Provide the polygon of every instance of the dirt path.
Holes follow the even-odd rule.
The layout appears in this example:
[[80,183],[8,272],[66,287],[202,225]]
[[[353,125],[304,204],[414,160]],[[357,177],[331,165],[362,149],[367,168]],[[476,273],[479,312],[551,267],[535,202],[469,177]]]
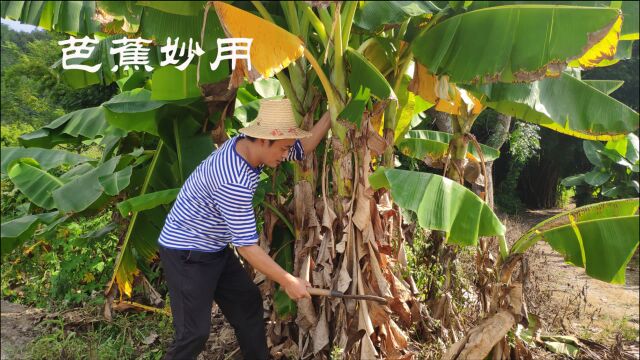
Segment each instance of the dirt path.
[[[538,242],[527,254],[530,270],[529,299],[529,310],[542,318],[544,331],[574,335],[610,345],[614,343],[617,333],[621,335],[626,348],[638,353],[640,310],[638,253],[634,256],[627,269],[625,285],[613,285],[588,277],[583,269],[565,263],[563,257],[555,251],[545,242]],[[504,219],[509,230],[509,239],[512,243],[526,230],[537,223],[560,212],[560,210],[547,210],[543,211],[529,211],[521,217],[509,217]]]
[[21,348],[34,338],[37,334],[34,330],[34,325],[40,321],[44,315],[43,311],[39,309],[33,309],[17,304],[10,303],[3,300],[1,302],[1,334],[2,344],[1,348],[1,360],[9,359],[12,349]]

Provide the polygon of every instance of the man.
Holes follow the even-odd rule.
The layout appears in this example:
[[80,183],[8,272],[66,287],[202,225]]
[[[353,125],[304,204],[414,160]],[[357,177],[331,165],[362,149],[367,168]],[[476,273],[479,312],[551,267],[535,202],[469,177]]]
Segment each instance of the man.
[[276,167],[284,160],[301,160],[305,152],[311,154],[331,126],[328,112],[319,120],[310,132],[298,129],[289,101],[284,100],[263,100],[256,120],[249,126],[240,130],[241,134],[228,140],[199,165],[185,182],[167,218],[159,239],[160,256],[169,290],[175,337],[164,359],[194,359],[202,351],[209,336],[212,304],[214,300],[234,329],[245,359],[264,359],[268,358],[261,294],[229,246],[233,244],[239,254],[256,269],[281,286],[293,300],[311,296],[307,291],[309,283],[286,272],[259,246],[252,200],[263,166]]

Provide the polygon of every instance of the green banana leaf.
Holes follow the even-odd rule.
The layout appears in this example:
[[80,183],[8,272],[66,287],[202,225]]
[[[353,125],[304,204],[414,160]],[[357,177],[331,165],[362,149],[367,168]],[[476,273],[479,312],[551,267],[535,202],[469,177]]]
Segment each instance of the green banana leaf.
[[168,103],[165,101],[151,100],[151,91],[141,88],[126,92],[117,95],[102,105],[106,110],[106,118],[109,123],[116,127],[129,131],[143,131],[154,135],[158,135],[156,117],[158,109]]
[[614,56],[621,24],[621,17],[618,9],[543,5],[508,5],[472,11],[451,17],[420,33],[412,43],[412,49],[416,59],[436,75],[448,75],[451,82],[458,83],[533,81],[542,78],[548,71],[559,72],[558,65],[583,56],[588,52],[587,57],[582,60],[583,67],[592,66],[604,58]]
[[128,187],[130,183],[132,172],[133,166],[128,166],[123,169],[114,173],[98,177],[98,180],[103,189],[105,194],[112,196],[118,195],[121,191]]
[[639,140],[638,136],[634,133],[628,133],[625,138],[617,140],[612,141],[608,141],[605,146],[605,149],[611,150],[617,152],[621,156],[625,158],[632,164],[636,164],[640,159],[640,147]]
[[24,23],[38,26],[47,30],[67,33],[77,37],[81,37],[99,32],[101,27],[99,22],[94,17],[96,10],[96,1],[2,1],[0,11],[1,17],[20,21]]
[[[116,284],[122,295],[131,296],[134,278],[139,271],[138,261],[147,262],[155,258],[157,251],[157,241],[169,209],[158,201],[156,206],[147,209],[144,204],[139,207],[140,211],[132,211],[127,231],[117,257],[112,278],[109,284],[109,290]],[[144,179],[138,197],[148,194],[153,194],[163,190],[179,188],[182,184],[178,176],[171,167],[178,160],[175,154],[161,139],[150,163],[145,170]],[[131,203],[129,205],[139,206]]]
[[581,80],[586,84],[608,95],[609,95],[621,87],[625,82],[621,80]]
[[134,212],[138,212],[154,208],[160,205],[169,204],[177,198],[180,188],[175,188],[142,195],[131,198],[117,204],[117,208],[123,217],[128,216]]
[[435,105],[423,99],[419,96],[407,90],[408,85],[410,81],[410,77],[407,75],[403,75],[403,77],[398,88],[398,108],[396,112],[396,125],[394,131],[394,143],[396,143],[404,137],[411,128],[412,124],[417,119],[419,114]]
[[57,188],[52,193],[54,202],[57,208],[65,212],[71,212],[78,213],[88,208],[101,197],[105,190],[100,181],[100,177],[111,175],[114,171],[120,160],[119,155],[98,166],[84,174]]
[[[205,42],[201,42],[201,36],[204,14],[204,7],[196,14],[187,16],[166,12],[159,9],[146,6],[143,11],[140,27],[141,38],[154,40],[154,42],[160,45],[166,45],[167,38],[173,39],[177,38],[188,43],[189,39],[199,42],[202,49],[206,51],[217,49],[217,39],[226,37],[215,12],[212,8],[208,13],[204,41]],[[181,3],[175,3],[179,7]],[[154,0],[148,3],[155,3]]]
[[584,206],[552,217],[536,225],[530,229],[515,242],[511,249],[512,254],[523,252],[540,240],[547,241],[554,249],[562,254],[568,263],[585,268],[588,275],[600,280],[617,284],[624,284],[626,266],[638,246],[639,239],[638,198],[632,198],[605,202]]
[[121,29],[129,33],[134,33],[138,31],[143,10],[143,7],[137,4],[137,1],[97,1],[97,6],[105,13],[117,20],[123,21]]
[[[553,5],[564,5],[590,7],[610,8],[621,9],[623,16],[623,22],[620,34],[620,40],[638,40],[638,1],[581,1],[554,1]],[[499,6],[504,5],[513,5],[522,4],[531,5],[535,4],[544,5],[549,4],[549,1],[474,1],[471,5],[469,9],[476,10],[482,8]]]
[[8,166],[15,160],[21,158],[32,158],[38,163],[40,168],[44,170],[49,170],[64,164],[71,165],[71,166],[91,161],[91,159],[81,155],[61,150],[34,148],[4,147],[0,153],[0,165],[1,173],[6,175],[8,171]]
[[638,113],[625,105],[568,74],[563,73],[557,78],[548,78],[530,83],[516,84],[497,83],[480,86],[464,86],[475,94],[486,105],[503,114],[514,116],[525,121],[534,123],[568,135],[589,140],[610,140],[624,137],[628,133],[637,130],[639,125]]
[[40,207],[49,210],[57,207],[52,196],[53,192],[63,186],[64,184],[60,179],[41,168],[39,164],[36,160],[29,158],[21,158],[16,160],[8,166],[8,175],[13,183],[31,202]]
[[639,4],[637,1],[612,1],[612,7],[615,3],[619,3],[624,16],[624,19],[621,32],[620,40],[636,40],[640,39],[639,32],[639,11],[640,13]]
[[390,85],[385,78],[374,65],[369,62],[366,58],[356,51],[348,47],[345,52],[346,56],[351,67],[351,71],[348,78],[350,87],[353,90],[358,89],[361,87],[370,89],[371,94],[381,99],[385,99],[390,98],[395,99],[396,97]]
[[105,109],[101,106],[78,110],[67,114],[56,119],[49,124],[33,132],[22,135],[19,138],[20,143],[26,147],[33,147],[50,148],[56,145],[64,143],[77,143],[84,140],[110,135],[120,137],[127,135],[124,131],[114,128],[108,124],[105,118]]
[[[419,159],[423,159],[428,156],[433,162],[442,159],[447,152],[449,143],[452,135],[445,132],[426,130],[413,130],[408,132],[405,138],[396,143],[397,148],[405,155]],[[485,161],[493,161],[500,156],[499,150],[480,144]],[[470,154],[473,156],[480,161],[480,157],[475,147],[470,143],[468,149]]]
[[447,241],[452,244],[467,246],[475,246],[479,236],[504,236],[505,228],[498,218],[483,200],[463,186],[447,178],[434,174],[392,169],[387,169],[380,167],[368,178],[373,189],[385,188],[390,189],[393,199],[400,207],[414,211],[417,215],[420,226],[427,229],[444,231],[447,235]]
[[345,107],[338,116],[339,119],[343,119],[347,120],[352,123],[356,124],[357,127],[360,128],[364,111],[369,101],[370,95],[370,89],[367,87],[363,87],[361,86],[356,93],[353,94],[353,96]]
[[354,20],[354,24],[359,27],[366,30],[373,31],[379,30],[385,25],[398,24],[402,23],[410,17],[420,16],[437,12],[441,10],[429,1],[367,1],[357,10]]
[[7,254],[32,236],[40,224],[50,224],[62,216],[58,211],[34,215],[28,215],[2,223],[0,227],[1,239],[0,256],[3,256]]
[[[273,254],[275,262],[288,272],[293,272],[294,263],[293,254],[293,249],[294,239],[291,233],[287,227],[281,223],[277,223],[273,230],[272,238],[271,250]],[[278,316],[284,320],[294,318],[297,312],[296,302],[289,297],[284,290],[277,286],[273,297],[274,307]]]
[[178,2],[172,1],[137,1],[136,3],[141,6],[150,7],[162,11],[166,13],[185,16],[192,16],[197,15],[203,12],[206,1],[182,1]]

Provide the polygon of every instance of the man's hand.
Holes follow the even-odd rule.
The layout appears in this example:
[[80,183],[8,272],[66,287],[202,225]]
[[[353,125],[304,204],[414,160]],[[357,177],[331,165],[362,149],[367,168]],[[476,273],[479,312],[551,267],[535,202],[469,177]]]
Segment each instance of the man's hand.
[[304,298],[309,298],[311,297],[307,289],[307,288],[312,286],[308,281],[298,277],[294,277],[293,275],[287,274],[286,280],[281,285],[289,297],[294,300],[298,300]]
[[296,300],[303,298],[311,298],[306,288],[312,286],[309,282],[290,274],[280,267],[262,248],[256,245],[245,246],[237,247],[239,254],[244,258],[257,270],[264,274],[270,279],[279,283],[291,299]]

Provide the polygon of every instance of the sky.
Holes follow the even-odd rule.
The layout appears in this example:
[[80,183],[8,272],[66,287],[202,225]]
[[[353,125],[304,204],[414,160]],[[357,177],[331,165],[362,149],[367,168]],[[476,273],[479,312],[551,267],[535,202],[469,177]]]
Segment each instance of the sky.
[[0,20],[2,24],[7,24],[12,30],[24,32],[30,32],[34,31],[37,27],[32,25],[24,24],[21,23],[17,21],[2,18]]

